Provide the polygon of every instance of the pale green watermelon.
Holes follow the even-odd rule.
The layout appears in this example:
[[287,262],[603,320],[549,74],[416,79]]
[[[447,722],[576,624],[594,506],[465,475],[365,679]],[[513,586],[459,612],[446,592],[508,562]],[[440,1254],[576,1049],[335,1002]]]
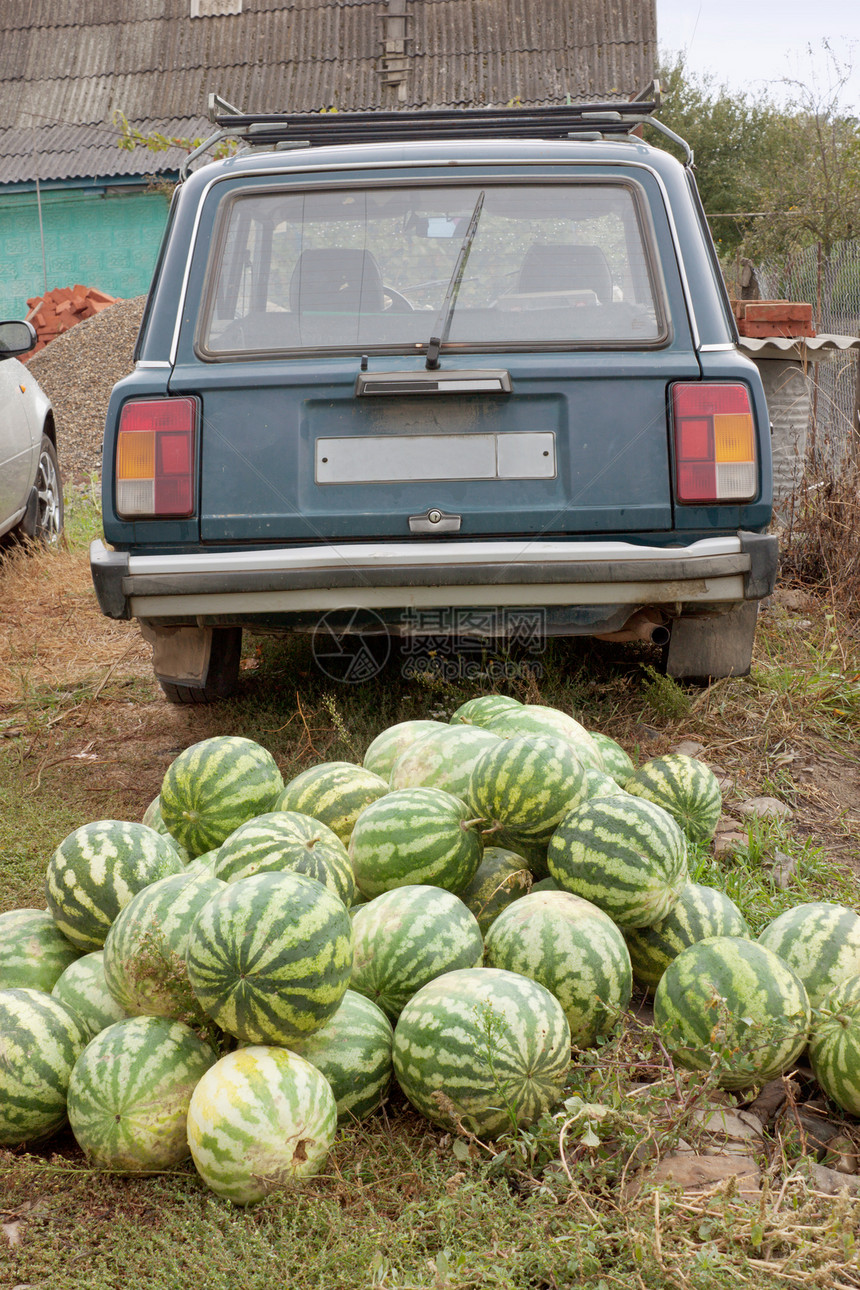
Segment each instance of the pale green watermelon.
[[246,821],[269,810],[283,787],[283,778],[271,754],[254,740],[236,736],[216,736],[193,744],[177,756],[166,771],[160,792],[160,811],[167,829],[192,858],[218,846],[237,828]]
[[73,1067],[90,1038],[84,1023],[73,1010],[60,1000],[40,990],[29,988],[0,989],[0,1146],[9,1147],[38,1142],[51,1136],[65,1125],[68,1086]]
[[425,1118],[450,1130],[459,1123],[485,1141],[530,1125],[562,1099],[570,1060],[570,1031],[560,1004],[545,987],[518,974],[489,967],[452,971],[428,983],[407,1003],[396,1026],[393,1055],[396,1079],[407,1098]]
[[363,766],[386,781],[390,779],[391,772],[395,762],[415,740],[432,731],[447,727],[447,723],[431,720],[411,720],[398,723],[385,729],[371,742],[364,755]]
[[188,1144],[197,1170],[207,1186],[220,1196],[242,1206],[256,1202],[272,1192],[289,1187],[294,1180],[319,1173],[334,1142],[337,1126],[337,1106],[330,1084],[315,1066],[294,1052],[279,1047],[251,1046],[224,1056],[204,1073],[191,1098],[187,1122]]
[[392,1057],[393,1031],[391,1023],[378,1004],[348,988],[337,1011],[322,1028],[307,1038],[293,1042],[292,1049],[318,1068],[329,1083],[336,1100],[339,1124],[350,1124],[363,1120],[376,1111],[385,1099],[393,1073]]
[[580,1048],[589,1047],[613,1029],[629,1003],[632,989],[631,962],[622,934],[612,920],[596,906],[570,893],[548,891],[531,893],[501,912],[486,936],[486,961],[490,966],[520,973],[545,986],[561,1004],[570,1027],[572,1044]]
[[430,980],[454,969],[480,966],[483,953],[483,938],[476,918],[458,897],[438,887],[425,885],[408,885],[384,892],[355,911],[352,921],[354,940],[354,961],[350,988],[376,1002],[392,1020],[396,1020],[408,1000]]
[[523,706],[519,700],[503,695],[492,694],[473,698],[460,705],[450,717],[450,724],[466,724],[483,727],[500,715]]
[[66,938],[57,926],[49,912],[28,908],[14,910],[0,914],[0,989],[17,988],[32,988],[50,992],[58,978],[69,965],[80,957],[81,951]]
[[188,1156],[187,1117],[191,1096],[199,1080],[216,1059],[216,1052],[184,1024],[159,1017],[136,1016],[114,1023],[92,1039],[77,1060],[71,1075],[68,1093],[68,1116],[75,1138],[90,1162],[102,1169],[140,1173],[170,1169]]
[[85,952],[101,948],[111,925],[120,911],[138,891],[160,878],[184,871],[183,862],[168,840],[146,825],[124,821],[102,820],[84,825],[69,835],[56,850],[49,863],[46,878],[46,899],[49,910],[58,928],[76,947]]
[[588,731],[571,716],[558,709],[543,705],[528,704],[502,712],[488,725],[488,729],[504,738],[527,734],[556,736],[569,740],[577,752],[584,768],[591,766],[596,769],[603,769],[602,755]]
[[436,787],[467,801],[471,774],[476,763],[488,749],[498,746],[501,742],[498,737],[485,730],[475,726],[461,724],[444,726],[438,730],[427,733],[409,747],[395,762],[391,770],[390,783],[392,790],[414,787]]

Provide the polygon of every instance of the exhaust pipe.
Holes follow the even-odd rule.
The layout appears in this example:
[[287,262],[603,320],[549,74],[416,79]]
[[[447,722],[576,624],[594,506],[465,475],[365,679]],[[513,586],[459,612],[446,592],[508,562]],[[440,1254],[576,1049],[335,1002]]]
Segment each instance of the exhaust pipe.
[[622,629],[609,633],[595,633],[596,639],[617,642],[641,641],[658,645],[665,645],[670,639],[670,629],[655,611],[641,610],[633,614]]

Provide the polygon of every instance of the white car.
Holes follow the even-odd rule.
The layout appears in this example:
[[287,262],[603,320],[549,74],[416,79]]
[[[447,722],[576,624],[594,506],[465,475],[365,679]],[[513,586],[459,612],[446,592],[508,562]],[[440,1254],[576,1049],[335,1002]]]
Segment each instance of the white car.
[[10,533],[47,544],[57,543],[63,527],[63,494],[57,456],[55,423],[50,401],[28,369],[16,356],[28,352],[36,343],[36,334],[31,324],[24,321],[2,321],[0,325],[0,536]]

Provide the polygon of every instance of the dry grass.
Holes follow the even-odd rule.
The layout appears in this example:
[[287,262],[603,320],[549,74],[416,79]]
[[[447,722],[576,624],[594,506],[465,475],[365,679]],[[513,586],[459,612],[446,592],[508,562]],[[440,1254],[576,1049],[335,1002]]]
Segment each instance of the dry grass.
[[135,624],[105,619],[98,610],[85,553],[65,547],[53,552],[29,552],[21,548],[9,548],[0,555],[0,659],[0,704],[14,706],[45,693],[61,694],[70,687],[99,686],[109,676],[138,674],[147,670],[150,654]]

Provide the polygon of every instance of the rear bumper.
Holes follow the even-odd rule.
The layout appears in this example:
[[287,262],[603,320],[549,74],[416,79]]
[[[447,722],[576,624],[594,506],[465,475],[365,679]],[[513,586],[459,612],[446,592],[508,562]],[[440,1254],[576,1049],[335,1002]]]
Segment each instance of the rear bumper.
[[646,547],[623,542],[579,541],[473,541],[314,545],[269,550],[138,555],[109,549],[98,539],[90,547],[91,572],[99,604],[106,616],[202,625],[230,622],[298,624],[309,616],[342,611],[369,611],[386,616],[396,612],[456,608],[582,608],[587,611],[580,630],[602,631],[624,612],[652,604],[678,614],[685,607],[723,606],[762,598],[773,590],[777,568],[777,539],[770,535],[740,532],[676,547]]

